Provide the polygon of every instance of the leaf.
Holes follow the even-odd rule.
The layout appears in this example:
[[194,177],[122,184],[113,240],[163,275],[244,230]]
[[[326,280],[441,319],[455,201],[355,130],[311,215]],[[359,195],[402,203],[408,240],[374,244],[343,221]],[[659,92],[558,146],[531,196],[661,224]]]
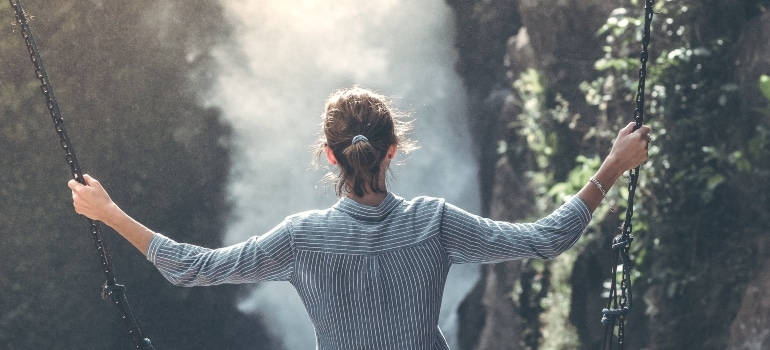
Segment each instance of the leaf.
[[769,101],[770,101],[770,76],[766,75],[762,75],[760,78],[760,89],[764,97]]
[[717,174],[712,176],[708,179],[707,188],[711,191],[712,191],[721,184],[725,181],[725,177],[719,174]]

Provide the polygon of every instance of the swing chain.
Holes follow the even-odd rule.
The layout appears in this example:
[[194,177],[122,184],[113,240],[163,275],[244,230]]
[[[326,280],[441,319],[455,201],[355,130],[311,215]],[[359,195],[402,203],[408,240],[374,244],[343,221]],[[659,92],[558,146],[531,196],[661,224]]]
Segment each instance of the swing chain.
[[63,124],[63,120],[59,111],[50,82],[43,68],[41,59],[36,51],[36,44],[28,29],[26,22],[26,15],[20,5],[11,1],[11,5],[16,12],[16,23],[19,25],[21,34],[25,41],[30,60],[33,64],[35,69],[35,74],[40,82],[40,88],[46,99],[48,110],[54,123],[55,129],[60,138],[61,146],[65,153],[65,158],[76,180],[83,183],[83,180],[79,178],[81,173],[75,156],[71,151],[72,147]]
[[[631,265],[630,252],[630,245],[634,238],[632,220],[634,208],[634,199],[641,165],[629,171],[628,200],[624,222],[621,227],[621,232],[613,241],[612,247],[615,257],[612,272],[612,280],[607,308],[602,310],[603,315],[602,322],[605,326],[604,348],[612,349],[612,332],[617,326],[617,341],[619,348],[623,349],[625,341],[625,320],[632,307]],[[654,0],[645,0],[645,17],[642,40],[642,50],[640,56],[640,63],[639,78],[634,115],[634,131],[643,126],[644,118],[645,86],[647,73],[647,63],[649,58],[648,47],[651,35],[651,24],[654,14],[653,10]],[[617,269],[620,262],[622,269],[619,284]],[[618,284],[620,288],[620,296],[617,290]]]
[[[34,66],[36,76],[40,82],[40,89],[45,97],[48,111],[53,121],[55,129],[59,137],[61,147],[65,154],[65,159],[70,168],[72,177],[81,184],[85,184],[80,167],[69,137],[51,84],[43,64],[42,58],[29,26],[26,14],[22,7],[20,0],[9,0],[11,6],[15,12],[15,21],[18,25],[26,46],[30,60]],[[153,350],[150,340],[144,337],[133,313],[124,294],[125,287],[116,283],[109,255],[99,223],[89,219],[90,225],[90,232],[94,239],[106,279],[102,292],[102,298],[106,300],[111,299],[118,309],[122,318],[137,349],[144,350]]]

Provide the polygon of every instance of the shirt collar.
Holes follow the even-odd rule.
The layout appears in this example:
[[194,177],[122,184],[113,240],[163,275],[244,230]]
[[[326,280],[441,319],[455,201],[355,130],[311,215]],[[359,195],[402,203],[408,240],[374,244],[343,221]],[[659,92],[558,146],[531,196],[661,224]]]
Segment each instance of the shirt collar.
[[376,206],[369,206],[361,204],[347,197],[343,197],[332,207],[346,213],[359,220],[372,221],[380,221],[389,215],[404,199],[388,192],[383,202]]

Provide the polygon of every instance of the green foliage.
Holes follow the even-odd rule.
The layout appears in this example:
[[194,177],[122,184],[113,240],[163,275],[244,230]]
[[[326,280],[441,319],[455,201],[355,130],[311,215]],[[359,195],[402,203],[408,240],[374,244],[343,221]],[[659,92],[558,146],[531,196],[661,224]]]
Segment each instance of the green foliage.
[[[674,1],[656,2],[656,19],[652,44],[654,51],[648,85],[652,87],[648,102],[653,113],[653,133],[655,137],[649,165],[641,179],[650,179],[640,187],[645,198],[641,205],[642,214],[634,217],[635,229],[650,227],[635,240],[638,272],[637,295],[644,295],[651,321],[650,345],[654,348],[723,348],[742,289],[752,270],[742,262],[753,232],[759,232],[756,222],[767,222],[767,215],[740,195],[746,183],[756,184],[750,202],[768,204],[767,185],[762,185],[767,169],[767,128],[755,117],[749,117],[748,106],[742,106],[734,70],[730,64],[741,27],[751,13],[739,7],[714,1]],[[638,35],[638,30],[623,31],[618,18],[632,10],[617,10],[603,30],[608,34],[608,56],[598,62],[596,67],[604,69],[604,76],[595,82],[585,84],[584,89],[595,103],[606,103],[604,110],[613,111],[613,105],[604,101],[632,99],[631,80],[627,65],[610,63],[625,60],[625,53]],[[746,2],[745,9],[756,9],[762,2]],[[718,311],[702,305],[721,305]],[[714,286],[715,280],[732,282]],[[748,211],[754,218],[748,221]]]
[[[567,176],[572,179],[573,175],[569,173],[574,161],[570,154],[568,137],[580,116],[570,114],[569,103],[558,93],[553,91],[540,72],[530,68],[512,83],[513,94],[508,100],[517,112],[507,127],[509,131],[507,138],[499,141],[498,154],[521,166],[525,166],[532,185],[540,195],[536,198],[537,215],[550,210],[564,199],[573,181],[563,179]],[[564,348],[578,337],[565,318],[571,290],[565,281],[569,275],[570,257],[574,259],[574,253],[565,253],[554,268],[551,261],[528,260],[524,265],[521,277],[512,293],[513,300],[519,306],[522,316],[523,338],[527,346],[535,348],[542,343],[544,349]],[[578,160],[591,167],[590,161],[584,157]],[[552,332],[560,332],[559,337],[552,337]],[[557,182],[556,189],[551,187]]]
[[770,76],[762,74],[760,78],[760,89],[763,95],[766,99],[770,100]]
[[514,90],[518,93],[518,98],[514,102],[522,111],[515,122],[508,126],[516,129],[526,142],[530,150],[535,156],[536,164],[542,169],[549,168],[550,160],[556,147],[556,135],[549,133],[549,128],[544,127],[555,122],[562,122],[566,117],[565,112],[567,108],[565,101],[559,99],[559,107],[552,109],[547,108],[546,93],[544,83],[540,74],[532,68],[521,74],[520,78],[513,83]]
[[578,165],[571,171],[566,181],[557,183],[550,187],[547,193],[557,203],[566,201],[571,196],[578,192],[585,184],[586,180],[595,174],[601,164],[601,160],[597,155],[590,158],[581,155],[577,157]]
[[574,349],[579,342],[575,326],[569,322],[569,317],[572,287],[570,280],[574,263],[577,256],[574,252],[565,254],[561,257],[549,263],[548,268],[550,272],[550,285],[545,294],[540,300],[542,311],[541,319],[544,325],[542,332],[542,343],[539,349],[548,350]]
[[[578,120],[580,115],[570,113],[569,103],[558,93],[552,91],[540,73],[533,69],[528,69],[513,84],[514,95],[510,97],[509,101],[519,112],[514,120],[506,126],[515,133],[514,137],[499,141],[498,153],[512,158],[512,161],[519,163],[523,159],[531,159],[534,171],[529,172],[535,185],[538,193],[546,194],[553,182],[563,180],[574,164],[573,151],[569,139]],[[538,207],[542,210],[552,207],[553,203],[548,196],[544,196],[538,203]],[[519,140],[523,140],[526,147],[522,147]]]
[[[651,125],[654,139],[650,149],[650,159],[642,168],[633,223],[636,240],[632,246],[636,309],[632,316],[637,323],[646,322],[650,333],[639,347],[667,348],[725,348],[731,323],[739,305],[745,284],[756,270],[746,261],[757,248],[753,244],[770,218],[766,209],[770,206],[770,154],[768,106],[745,106],[741,94],[746,93],[736,77],[735,53],[744,24],[768,9],[768,0],[747,1],[738,6],[717,1],[669,0],[656,2],[647,79],[646,124]],[[525,72],[514,84],[518,117],[509,125],[518,136],[501,141],[500,153],[532,166],[530,176],[542,197],[537,205],[543,211],[579,189],[596,169],[619,129],[630,122],[636,96],[643,10],[640,1],[620,1],[597,34],[605,39],[604,56],[595,62],[596,78],[580,85],[588,105],[596,109],[597,116],[577,118],[569,109],[570,101],[564,101],[536,71]],[[588,232],[603,231],[597,238],[615,236],[622,214],[608,215],[600,210],[594,215],[594,227]],[[557,156],[571,141],[570,130],[585,130],[580,156],[567,161]],[[625,188],[616,185],[608,200],[617,209],[627,200]],[[770,77],[761,76],[755,89],[770,100]],[[526,140],[526,150],[514,143],[519,140]],[[558,291],[560,283],[554,279],[551,288]],[[555,170],[557,165],[568,170]],[[727,281],[717,285],[712,281]]]

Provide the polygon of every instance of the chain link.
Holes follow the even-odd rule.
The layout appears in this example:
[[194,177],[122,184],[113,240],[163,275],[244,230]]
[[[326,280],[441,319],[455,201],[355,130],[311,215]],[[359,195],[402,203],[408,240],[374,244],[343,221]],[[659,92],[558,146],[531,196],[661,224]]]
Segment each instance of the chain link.
[[[60,145],[65,154],[65,160],[70,168],[72,177],[82,184],[86,184],[69,137],[50,81],[43,64],[42,58],[29,26],[26,14],[23,9],[20,0],[9,0],[12,8],[15,12],[15,22],[19,26],[21,34],[24,39],[30,60],[34,64],[36,78],[40,81],[40,89],[45,97],[48,111],[60,140]],[[116,283],[109,253],[106,246],[99,222],[89,219],[91,233],[94,239],[101,263],[102,269],[106,279],[102,289],[102,297],[106,300],[110,299],[117,307],[121,316],[137,349],[149,350],[153,348],[149,339],[144,337],[125,296],[125,287]]]
[[[613,240],[614,262],[612,270],[612,281],[607,308],[602,310],[603,315],[602,322],[605,326],[604,349],[612,349],[613,343],[613,331],[617,326],[617,342],[620,350],[625,346],[625,320],[632,307],[633,296],[631,282],[631,272],[630,245],[634,238],[632,220],[634,209],[634,199],[641,165],[629,172],[630,177],[628,185],[628,200],[625,217],[620,234]],[[640,58],[641,67],[639,71],[639,78],[634,115],[635,131],[643,125],[644,119],[645,88],[647,72],[648,50],[650,39],[651,24],[654,14],[653,10],[654,0],[645,0],[645,17]],[[622,265],[621,275],[619,284],[617,269],[618,264]],[[620,288],[620,296],[617,295],[617,288],[618,284]]]

